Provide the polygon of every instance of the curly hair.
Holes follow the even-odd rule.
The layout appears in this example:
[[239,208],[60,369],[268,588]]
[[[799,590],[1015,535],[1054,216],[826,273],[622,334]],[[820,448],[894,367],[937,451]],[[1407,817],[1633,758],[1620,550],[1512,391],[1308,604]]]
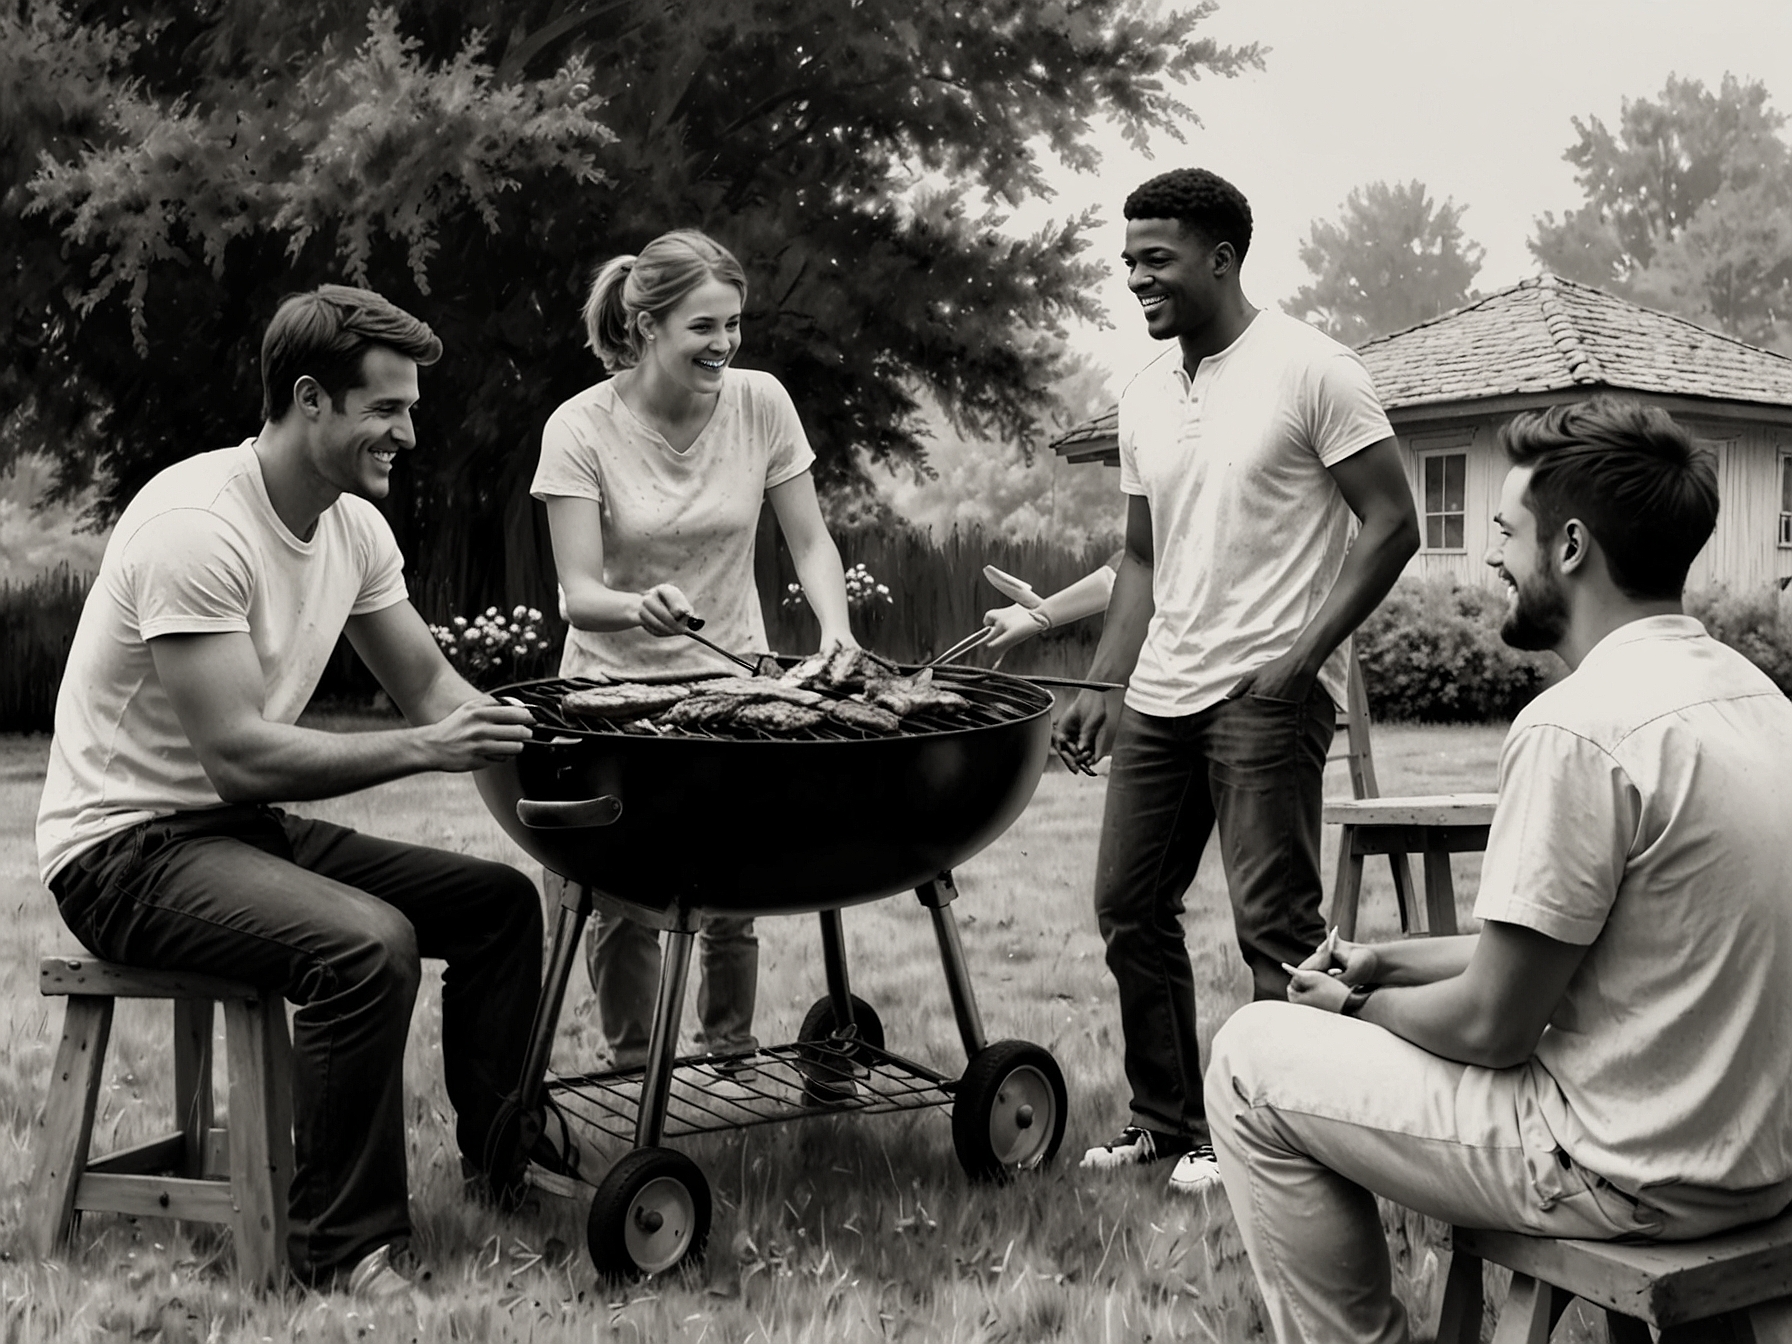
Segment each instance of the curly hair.
[[1125,200],[1123,210],[1125,219],[1176,219],[1185,229],[1196,232],[1213,244],[1230,243],[1241,262],[1248,251],[1252,232],[1252,215],[1247,199],[1229,182],[1208,170],[1183,168],[1157,175],[1136,188]]
[[342,411],[345,392],[361,385],[363,356],[370,347],[383,346],[409,358],[419,365],[432,365],[442,355],[442,345],[429,326],[371,290],[327,283],[312,292],[290,295],[281,302],[264,335],[261,352],[264,422],[279,421],[292,406],[294,387],[299,376],[311,375],[327,393],[336,412]]
[[1536,517],[1539,541],[1553,537],[1570,517],[1582,520],[1598,542],[1614,584],[1631,599],[1644,600],[1680,597],[1690,566],[1714,530],[1720,505],[1714,455],[1701,447],[1665,411],[1631,400],[1600,394],[1584,401],[1519,415],[1499,429],[1499,440],[1513,466],[1531,468],[1526,501]]
[[731,251],[696,229],[680,229],[661,235],[636,254],[613,257],[597,269],[584,309],[588,344],[610,372],[638,365],[642,355],[642,338],[638,318],[643,312],[660,319],[689,293],[713,278],[734,286],[745,301],[747,290],[745,273]]

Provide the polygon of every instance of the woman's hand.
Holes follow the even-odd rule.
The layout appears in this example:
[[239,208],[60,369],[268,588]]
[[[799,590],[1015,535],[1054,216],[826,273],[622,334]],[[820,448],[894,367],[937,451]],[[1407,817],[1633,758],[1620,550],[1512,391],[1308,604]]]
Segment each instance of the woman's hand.
[[680,589],[671,584],[660,584],[639,595],[637,624],[655,636],[665,637],[683,634],[685,619],[693,614],[693,608]]
[[849,629],[842,631],[833,631],[823,630],[819,644],[819,652],[829,652],[842,648],[858,649],[862,647]]
[[996,632],[984,646],[988,651],[999,656],[1040,633],[1046,626],[1035,617],[1029,609],[1018,604],[986,611],[982,623]]

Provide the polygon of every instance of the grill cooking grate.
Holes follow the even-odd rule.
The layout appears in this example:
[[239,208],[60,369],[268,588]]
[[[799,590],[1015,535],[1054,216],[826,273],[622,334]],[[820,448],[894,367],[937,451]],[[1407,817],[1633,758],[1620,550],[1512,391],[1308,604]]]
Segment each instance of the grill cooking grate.
[[[585,678],[560,678],[515,684],[495,692],[499,698],[526,706],[533,713],[539,730],[553,735],[592,738],[631,736],[746,741],[859,741],[957,731],[993,726],[1029,717],[1051,707],[1050,693],[1018,679],[971,669],[935,668],[934,684],[964,696],[969,703],[964,709],[919,710],[903,718],[899,733],[882,734],[829,720],[812,728],[778,731],[733,724],[664,728],[639,720],[620,723],[566,714],[560,702],[568,692],[601,684]],[[704,681],[693,679],[687,683],[701,687]]]

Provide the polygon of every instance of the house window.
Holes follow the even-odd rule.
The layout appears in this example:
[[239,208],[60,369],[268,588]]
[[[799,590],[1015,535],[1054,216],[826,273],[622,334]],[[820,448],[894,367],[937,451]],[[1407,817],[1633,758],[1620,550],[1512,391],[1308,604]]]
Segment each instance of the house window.
[[1782,548],[1792,548],[1792,453],[1782,453],[1779,458],[1780,476],[1780,508],[1778,522],[1778,545]]
[[1425,549],[1435,551],[1461,551],[1465,548],[1466,479],[1467,453],[1462,451],[1425,453],[1420,459]]

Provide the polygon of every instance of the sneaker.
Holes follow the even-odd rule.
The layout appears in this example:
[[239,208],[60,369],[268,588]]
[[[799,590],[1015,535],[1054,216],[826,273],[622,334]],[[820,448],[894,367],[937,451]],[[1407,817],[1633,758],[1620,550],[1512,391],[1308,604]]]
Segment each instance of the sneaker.
[[1114,1140],[1087,1150],[1082,1160],[1081,1168],[1103,1170],[1150,1163],[1184,1154],[1193,1146],[1192,1140],[1135,1126],[1128,1126]]
[[1214,1150],[1210,1145],[1201,1144],[1180,1155],[1169,1179],[1169,1190],[1185,1194],[1199,1194],[1220,1184],[1221,1177]]
[[405,1243],[389,1243],[380,1246],[357,1262],[345,1276],[338,1275],[335,1283],[354,1297],[372,1303],[417,1306],[417,1291],[433,1277]]

